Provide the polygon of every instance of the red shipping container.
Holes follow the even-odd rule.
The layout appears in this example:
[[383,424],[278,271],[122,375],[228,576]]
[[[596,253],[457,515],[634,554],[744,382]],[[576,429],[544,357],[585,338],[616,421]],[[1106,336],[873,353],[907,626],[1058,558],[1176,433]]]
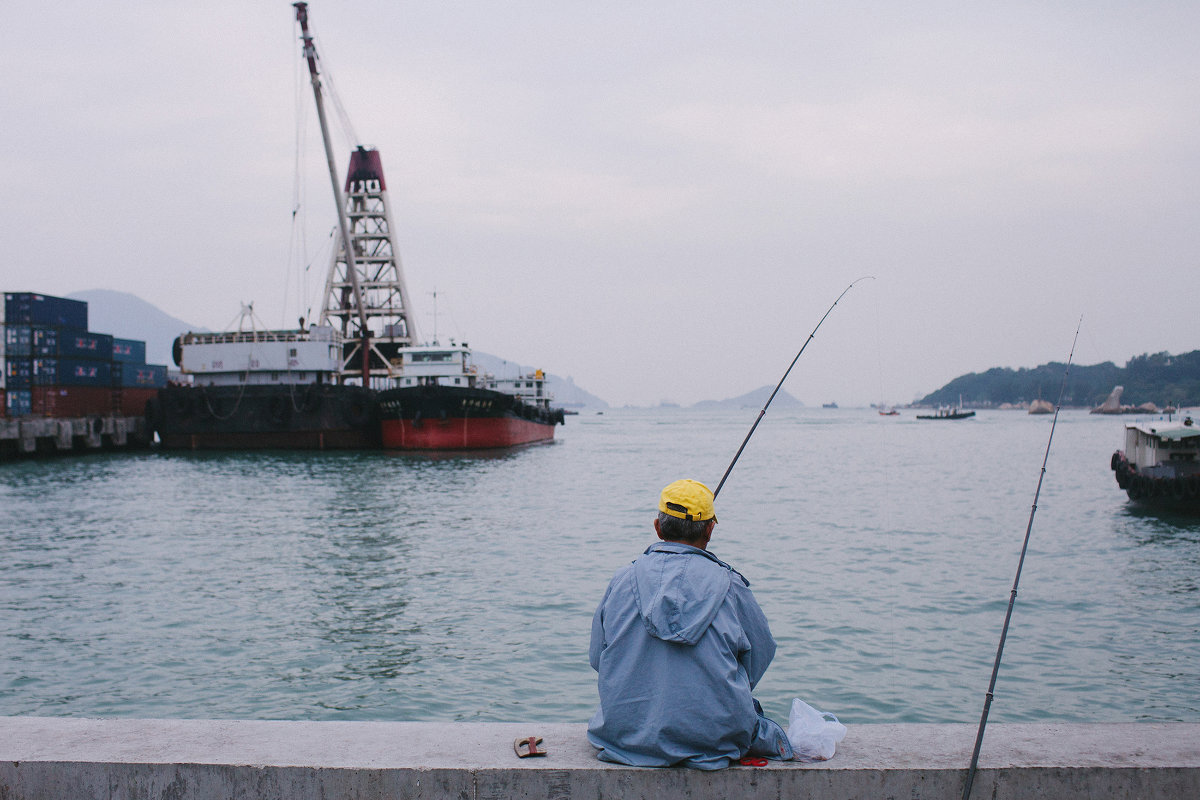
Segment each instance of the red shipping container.
[[114,392],[117,398],[117,414],[128,417],[140,417],[145,415],[147,402],[158,395],[158,388],[140,388],[128,387],[119,389]]
[[111,388],[103,387],[55,385],[57,386],[35,386],[32,391],[32,410],[35,415],[58,418],[72,418],[101,415],[111,415],[113,411],[113,393]]

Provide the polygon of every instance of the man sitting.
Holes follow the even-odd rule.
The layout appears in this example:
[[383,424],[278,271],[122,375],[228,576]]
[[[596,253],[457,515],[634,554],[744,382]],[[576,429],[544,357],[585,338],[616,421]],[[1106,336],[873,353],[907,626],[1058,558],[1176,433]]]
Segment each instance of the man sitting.
[[777,647],[763,613],[743,576],[706,550],[716,524],[713,493],[700,482],[681,479],[663,488],[654,527],[660,540],[614,576],[593,618],[589,657],[598,674],[600,705],[589,724],[588,736],[602,760],[637,766],[682,766],[719,770],[748,755],[791,760],[793,751],[781,726],[764,716],[751,693],[772,660]]

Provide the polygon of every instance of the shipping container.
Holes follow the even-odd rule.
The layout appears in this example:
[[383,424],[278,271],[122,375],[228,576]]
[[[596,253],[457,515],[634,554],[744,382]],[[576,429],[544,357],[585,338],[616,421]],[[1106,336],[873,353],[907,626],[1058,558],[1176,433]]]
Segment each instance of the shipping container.
[[60,358],[58,359],[33,359],[32,384],[39,385],[103,386],[112,387],[112,366],[110,362]]
[[59,386],[35,386],[31,392],[31,410],[34,415],[58,418],[73,418],[91,416],[107,416],[113,413],[113,390],[109,387],[83,386]]
[[32,326],[31,331],[31,352],[34,357],[56,357],[58,353],[58,328],[43,326]]
[[32,397],[31,390],[26,389],[22,390],[17,390],[7,389],[5,396],[6,411],[8,417],[29,416],[32,412]]
[[31,327],[31,354],[35,357],[46,357],[51,358],[62,357],[92,359],[108,361],[112,361],[112,335],[86,331],[35,325]]
[[146,345],[144,341],[114,338],[113,342],[112,361],[136,364],[145,364]]
[[32,296],[28,293],[6,293],[4,301],[6,324],[30,324],[32,320]]
[[27,358],[7,358],[4,363],[5,389],[27,390],[32,384],[32,360]]
[[107,334],[84,331],[59,330],[58,335],[58,346],[57,355],[61,357],[108,361],[112,361],[114,336]]
[[163,365],[152,365],[115,362],[112,364],[113,386],[125,387],[164,388],[167,382],[167,367]]
[[7,324],[4,328],[5,352],[7,357],[32,357],[32,325]]
[[116,413],[129,417],[141,417],[146,415],[147,403],[158,397],[158,389],[150,388],[124,388],[114,390],[114,403]]
[[7,324],[33,324],[87,330],[87,302],[31,293],[5,293],[5,319]]
[[32,366],[31,373],[31,385],[50,385],[58,383],[58,360],[55,358],[36,358],[31,361]]

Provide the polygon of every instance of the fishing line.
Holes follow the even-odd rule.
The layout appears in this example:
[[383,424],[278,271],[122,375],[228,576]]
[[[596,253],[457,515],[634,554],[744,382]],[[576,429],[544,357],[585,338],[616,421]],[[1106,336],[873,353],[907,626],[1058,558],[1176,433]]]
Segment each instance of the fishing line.
[[[886,425],[884,434],[879,437],[879,443],[886,445],[880,449],[878,462],[884,473],[880,480],[881,494],[884,499],[882,523],[888,560],[891,564],[896,564],[897,535],[892,512],[898,506],[895,501],[897,472],[890,466],[895,462],[890,456],[895,434],[894,426]],[[882,314],[879,297],[880,293],[876,292],[874,296],[875,308],[875,342],[879,387],[877,412],[883,419],[875,422],[891,422],[890,418],[884,415],[894,411],[894,404],[884,401],[884,386],[882,362],[882,335],[881,324]],[[887,687],[892,698],[898,697],[898,671],[896,667],[897,634],[896,613],[884,613],[888,623],[888,645],[891,665],[890,674],[891,680]],[[888,597],[898,597],[899,591],[900,570],[895,569],[887,572],[891,582],[888,593]]]
[[1050,432],[1017,566],[1016,572],[998,645],[975,742],[971,761],[962,796],[963,800],[969,800],[977,767],[982,742],[996,683],[1004,647],[1016,598],[1021,573],[1031,535],[1032,526],[1043,481],[1051,445],[1075,350],[1082,322],[1081,317],[1075,333],[1056,406]]
[[864,276],[852,282],[847,286],[823,315],[798,352],[765,403],[730,463],[713,493],[714,501],[721,489],[769,406],[787,378],[795,364],[825,320],[845,294],[857,283],[869,279],[873,280],[875,276]]

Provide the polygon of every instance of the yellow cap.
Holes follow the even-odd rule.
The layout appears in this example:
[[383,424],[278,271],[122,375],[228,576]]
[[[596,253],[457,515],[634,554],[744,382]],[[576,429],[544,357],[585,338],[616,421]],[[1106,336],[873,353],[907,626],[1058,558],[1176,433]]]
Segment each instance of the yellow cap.
[[659,511],[674,517],[687,520],[706,520],[715,518],[714,501],[713,492],[702,483],[688,479],[672,482],[662,490],[658,507]]

